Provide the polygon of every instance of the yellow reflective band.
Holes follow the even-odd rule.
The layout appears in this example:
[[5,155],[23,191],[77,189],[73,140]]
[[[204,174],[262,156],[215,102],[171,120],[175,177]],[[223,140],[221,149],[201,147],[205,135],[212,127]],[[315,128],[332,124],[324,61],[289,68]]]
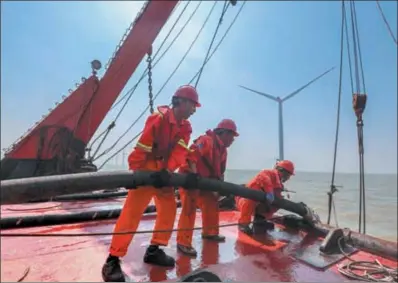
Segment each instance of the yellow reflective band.
[[137,142],[136,146],[141,149],[147,152],[151,152],[152,151],[152,147],[150,146],[145,145],[139,142]]
[[184,148],[190,152],[193,152],[186,144],[184,141],[185,140],[180,139],[178,142],[178,145],[182,146]]

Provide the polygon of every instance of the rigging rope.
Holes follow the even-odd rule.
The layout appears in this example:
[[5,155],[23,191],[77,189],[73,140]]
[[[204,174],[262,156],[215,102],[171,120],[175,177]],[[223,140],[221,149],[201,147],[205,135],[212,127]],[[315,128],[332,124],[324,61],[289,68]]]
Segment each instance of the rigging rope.
[[363,129],[363,113],[365,109],[367,97],[366,93],[365,82],[359,38],[359,32],[357,24],[355,5],[355,1],[350,1],[351,23],[353,46],[354,62],[355,92],[353,92],[353,108],[357,119],[356,124],[357,128],[359,161],[359,185],[360,189],[359,200],[359,218],[358,229],[359,233],[366,233],[366,210],[365,193],[364,158]]
[[[218,49],[228,34],[238,18],[246,3],[246,0],[244,0],[240,8],[232,21],[215,47],[206,61],[204,65],[206,65],[210,60]],[[103,162],[103,164],[98,168],[100,169],[115,156],[118,154],[128,146],[141,135],[142,131],[137,134],[123,146],[117,151]],[[148,108],[146,108],[136,120],[135,120],[130,128],[132,128],[144,115]],[[197,71],[197,72],[190,81],[189,84],[193,84],[192,83],[199,74],[200,70]],[[154,98],[154,101],[157,97],[157,94]]]
[[[328,216],[327,223],[330,224],[331,214],[332,207],[333,209],[337,227],[338,226],[333,195],[337,190],[334,184],[337,153],[337,147],[338,141],[341,101],[342,70],[344,38],[344,31],[345,29],[346,36],[348,59],[350,76],[351,88],[353,96],[353,108],[357,119],[356,123],[358,139],[359,161],[359,189],[360,193],[359,198],[359,219],[358,223],[359,227],[359,233],[366,233],[365,179],[364,166],[363,126],[363,121],[362,116],[365,109],[367,99],[365,82],[358,28],[355,5],[355,1],[350,1],[351,25],[353,45],[354,65],[354,71],[352,65],[350,51],[351,53],[348,32],[348,28],[344,0],[342,0],[342,16],[340,56],[340,67],[339,90],[336,128],[336,132],[334,150],[334,156],[332,176],[331,187],[328,193],[329,197],[328,206]],[[355,78],[355,88],[354,85],[354,76]]]
[[[188,49],[183,56],[173,71],[169,76],[166,81],[157,93],[153,99],[154,101],[166,86],[171,79],[179,68],[189,53],[196,42],[213,12],[216,5],[217,5],[217,1],[214,1],[214,3],[200,29]],[[98,159],[106,154],[116,146],[120,141],[128,132],[131,128],[137,124],[139,120],[143,117],[150,106],[148,105],[145,109],[139,116],[126,130],[111,146],[98,156],[94,161]],[[127,143],[123,149],[128,146],[131,142],[131,141]],[[138,137],[142,132],[142,130],[139,134],[134,137],[134,139]],[[107,159],[106,162],[110,160],[111,159]],[[99,167],[102,168],[104,164]]]
[[[118,104],[124,100],[127,96],[127,99],[124,103],[122,107],[119,111],[114,121],[115,121],[119,118],[138,86],[147,74],[149,70],[148,66],[141,76],[137,83],[117,102],[112,106],[111,110]],[[157,61],[153,64],[152,69],[155,67],[179,37],[193,17],[196,13],[199,7],[202,4],[201,0],[189,17],[175,37],[173,39],[166,49],[161,55]],[[179,16],[177,20],[169,32],[162,44],[152,59],[156,58],[157,54],[159,53],[160,49],[165,41],[166,41],[172,30],[175,26],[177,24],[178,20],[182,15],[188,5],[188,3],[182,11]],[[116,144],[111,145],[111,149],[107,149],[103,152],[108,152],[120,141],[120,137],[116,142]],[[92,159],[94,161],[100,157],[93,156]],[[132,128],[128,128],[122,136],[123,136]],[[105,155],[102,152],[101,156]],[[100,149],[95,150],[98,152]],[[104,141],[105,139],[107,137],[104,137]]]
[[337,156],[337,152],[339,133],[340,118],[341,104],[342,82],[343,68],[344,46],[344,37],[345,15],[344,17],[345,5],[344,0],[342,2],[342,16],[341,29],[340,52],[340,60],[339,83],[338,98],[337,115],[336,128],[334,148],[333,166],[332,173],[332,177],[330,189],[328,193],[328,213],[327,224],[330,224],[332,208],[333,208],[336,225],[338,228],[337,216],[334,199],[333,198],[334,193],[338,191],[335,185],[335,176]]
[[395,43],[397,46],[398,44],[396,37],[395,37],[393,32],[387,20],[383,11],[379,2],[379,0],[376,0],[376,3],[379,11],[386,26],[388,30],[391,37]]
[[229,0],[225,0],[223,9],[218,23],[212,39],[210,44],[203,62],[202,67],[201,67],[195,84],[195,88],[197,88],[201,75],[202,75],[205,64],[215,40],[216,36],[221,25],[225,14],[230,4],[231,4]]
[[[145,77],[147,75],[148,67],[147,67],[136,84],[118,101],[112,106],[110,110],[112,110],[117,105],[125,98],[127,97],[127,99],[113,121],[111,122],[105,130],[96,137],[88,148],[92,148],[97,141],[103,136],[104,136],[94,153],[89,159],[94,160],[96,155],[107,137],[110,131],[116,126],[116,122],[122,113],[126,106],[129,100],[130,100],[138,86]],[[153,58],[154,60],[157,56],[169,37],[171,33],[174,29],[187,8],[190,2],[188,2],[184,7],[180,13],[164,39],[160,45]],[[158,60],[154,63],[153,67],[155,67],[158,63],[168,51],[178,37],[181,32],[180,31],[163,53],[160,56]],[[183,25],[182,29],[184,29],[192,17],[196,12],[202,1],[200,1],[196,8],[189,18],[187,22]]]

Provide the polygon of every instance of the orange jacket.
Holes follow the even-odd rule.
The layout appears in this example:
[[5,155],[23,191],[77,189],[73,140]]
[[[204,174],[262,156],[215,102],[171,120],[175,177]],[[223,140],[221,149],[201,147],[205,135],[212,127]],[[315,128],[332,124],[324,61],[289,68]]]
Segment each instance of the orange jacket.
[[[208,130],[205,134],[198,137],[193,143],[190,147],[191,151],[186,158],[196,164],[197,172],[200,176],[208,178],[222,179],[226,168],[227,154],[227,150],[218,136],[212,131]],[[184,172],[189,171],[189,168],[187,162],[180,170]]]
[[[260,190],[266,193],[273,193],[275,197],[282,198],[282,192],[283,186],[280,179],[277,169],[271,169],[269,170],[263,170],[258,173],[246,186],[247,188],[255,190]],[[239,207],[239,200],[246,201],[252,205],[245,205],[245,211],[241,211],[242,214],[248,214],[253,215],[253,214],[258,203],[251,200],[240,198],[238,195],[235,199]],[[273,214],[278,209],[272,208],[269,214]]]
[[129,167],[132,170],[147,169],[148,165],[147,161],[155,161],[158,165],[158,169],[167,169],[173,172],[185,162],[187,154],[190,151],[187,145],[189,143],[192,130],[190,122],[187,120],[183,120],[179,126],[177,124],[173,111],[167,106],[161,106],[157,108],[159,112],[154,113],[147,118],[143,131],[134,149],[128,157]]

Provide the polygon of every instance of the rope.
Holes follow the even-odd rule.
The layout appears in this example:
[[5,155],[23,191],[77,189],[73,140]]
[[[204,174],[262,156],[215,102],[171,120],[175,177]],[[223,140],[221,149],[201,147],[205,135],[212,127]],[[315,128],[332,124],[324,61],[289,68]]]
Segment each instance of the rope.
[[[96,150],[92,157],[93,162],[95,159],[95,157],[103,143],[107,137],[109,133],[115,126],[118,119],[124,110],[128,102],[131,98],[138,86],[145,77],[148,71],[148,66],[136,84],[118,101],[112,106],[110,110],[114,108],[123,100],[127,97],[127,99],[113,121],[110,124],[105,131],[101,133],[98,137],[96,137],[89,147],[93,147],[98,140],[101,136],[105,135]],[[166,36],[160,45],[158,49],[153,58],[154,60],[157,56],[164,45],[177,24],[188,6],[191,2],[187,2],[187,3],[182,10]],[[155,63],[152,67],[154,68],[157,64],[164,56],[175,42],[178,37],[180,33],[178,33],[176,37],[172,40],[170,44]],[[192,17],[196,12],[197,8],[200,6],[201,2],[200,2],[185,24],[183,25],[182,29],[184,29]]]
[[[210,55],[205,62],[205,65],[204,63],[205,66],[212,57],[219,47],[225,38],[236,21],[243,8],[246,3],[246,0],[244,0],[243,3],[235,16],[231,23],[228,27],[218,43],[213,50]],[[198,70],[194,77],[192,78],[188,84],[192,84],[195,78],[200,74],[201,70],[202,69]]]
[[388,30],[391,37],[395,43],[397,46],[398,44],[396,37],[395,37],[393,32],[387,20],[383,11],[379,2],[379,0],[376,0],[376,3],[379,11],[386,26]]
[[203,62],[202,67],[201,67],[195,84],[195,88],[197,88],[199,82],[207,59],[210,53],[212,47],[214,43],[216,36],[221,25],[225,14],[230,4],[230,2],[229,0],[225,0],[223,10],[222,10],[220,18],[215,31],[214,33],[210,44]]
[[[213,12],[216,5],[217,5],[217,1],[215,1],[204,22],[188,49],[183,56],[175,68],[166,80],[165,82],[157,93],[153,99],[153,101],[159,96],[162,91],[166,86],[179,68],[191,50],[196,42]],[[145,109],[139,116],[129,127],[118,139],[114,144],[110,147],[108,152],[116,146],[116,144],[120,141],[122,137],[126,135],[129,130],[135,125],[136,125],[141,118],[146,114],[146,112],[150,106],[148,105]],[[107,162],[112,158],[118,153],[126,147],[133,141],[131,139],[127,144],[116,153],[109,158],[101,165],[99,169],[101,169],[105,164],[105,162]],[[134,139],[139,137],[140,135],[143,131],[142,131],[134,137]],[[102,154],[97,158],[97,159],[101,157],[107,153],[107,152]]]
[[351,51],[349,37],[348,26],[347,21],[346,10],[345,8],[343,12],[344,14],[345,29],[346,37],[347,51],[349,68],[350,78],[351,92],[354,93],[354,89],[353,74],[352,66]]
[[[358,146],[359,154],[359,176],[360,195],[359,216],[359,228],[358,226],[359,233],[363,232],[365,235],[366,231],[366,214],[365,191],[364,164],[364,157],[363,134],[363,121],[362,116],[364,108],[362,109],[356,109],[354,104],[354,109],[356,113],[357,119],[356,125],[357,125]],[[353,100],[359,100],[364,94],[360,94],[365,92],[365,86],[364,77],[361,54],[360,49],[359,34],[357,24],[355,5],[355,1],[350,1],[350,6],[351,18],[353,41],[354,57],[355,67],[356,89],[356,94],[353,94]],[[363,89],[361,92],[361,78],[362,80],[362,85]],[[360,79],[360,72],[362,76]]]
[[[220,46],[221,44],[224,40],[235,23],[243,8],[246,3],[246,0],[245,0],[241,6],[239,10],[221,38],[206,61],[205,64],[207,64],[213,56]],[[104,162],[99,168],[100,169],[115,156],[121,152],[123,150],[141,135],[142,131],[137,134],[123,146],[117,151],[107,159]],[[133,123],[128,130],[132,128],[145,114],[148,108],[148,106]],[[197,72],[190,81],[189,84],[191,84],[194,80],[198,75],[199,75],[200,71],[199,69]],[[155,101],[158,95],[157,94],[154,98]]]
[[337,228],[338,226],[337,219],[337,215],[334,202],[333,195],[337,190],[335,183],[335,176],[337,156],[337,152],[339,133],[340,118],[341,104],[342,82],[343,68],[344,46],[344,30],[345,18],[344,14],[345,8],[344,0],[342,2],[342,20],[341,27],[340,60],[339,83],[338,100],[337,115],[336,128],[334,148],[334,155],[333,162],[332,177],[330,189],[328,193],[328,215],[327,224],[330,224],[332,207],[333,207],[334,215]]
[[[113,232],[91,233],[56,233],[52,234],[44,233],[1,233],[0,237],[76,237],[95,236],[99,236],[122,235],[139,234],[162,233],[166,233],[182,231],[189,231],[202,230],[204,227],[196,227],[192,228],[181,228],[173,229],[151,230],[132,231],[120,232]],[[229,224],[224,224],[207,227],[208,229],[228,227],[239,226],[239,223],[227,223]],[[267,221],[279,219],[286,216],[276,216],[266,220],[259,220],[250,222],[249,224],[256,224],[263,223]]]
[[[112,150],[120,141],[130,130],[131,128],[135,126],[138,122],[144,115],[150,106],[147,106],[146,108],[140,115],[118,138],[110,147],[103,151],[100,155],[96,157],[93,161],[97,160]],[[166,81],[158,93],[153,100],[154,101],[157,96],[163,89],[174,75],[187,55],[190,51],[198,38],[203,28],[203,25],[202,27],[188,50],[183,57],[180,62],[172,73]],[[192,13],[180,31],[173,40],[171,44],[173,44],[178,37],[185,28],[196,12],[200,5],[200,3]],[[131,97],[138,85],[145,76],[145,72],[137,83],[133,88],[133,90],[127,99],[119,113],[117,119],[120,115],[122,110],[126,106],[128,101]],[[159,60],[155,62],[152,68],[152,70],[161,59],[160,57]],[[213,12],[214,5],[211,11],[209,15]],[[162,56],[165,54],[163,52]],[[154,57],[156,57],[156,53],[155,55]]]
[[[347,254],[343,250],[341,242],[344,238],[342,237],[338,239],[338,246],[341,252],[350,262],[346,264],[342,264],[338,265],[338,271],[343,275],[349,278],[356,280],[368,282],[398,282],[398,269],[394,269],[387,266],[383,265],[376,259],[372,262],[373,261],[357,261],[353,259]],[[362,274],[359,274],[358,271],[362,271]]]

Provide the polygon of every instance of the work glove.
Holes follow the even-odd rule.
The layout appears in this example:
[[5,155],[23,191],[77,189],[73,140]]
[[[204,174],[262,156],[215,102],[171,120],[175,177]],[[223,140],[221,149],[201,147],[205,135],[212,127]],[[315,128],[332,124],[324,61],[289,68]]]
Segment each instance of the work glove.
[[266,193],[266,198],[269,204],[272,204],[275,198],[274,194],[272,193]]
[[151,174],[152,183],[155,188],[159,188],[168,187],[170,184],[171,173],[167,170],[165,169],[161,169],[163,170],[157,171]]

